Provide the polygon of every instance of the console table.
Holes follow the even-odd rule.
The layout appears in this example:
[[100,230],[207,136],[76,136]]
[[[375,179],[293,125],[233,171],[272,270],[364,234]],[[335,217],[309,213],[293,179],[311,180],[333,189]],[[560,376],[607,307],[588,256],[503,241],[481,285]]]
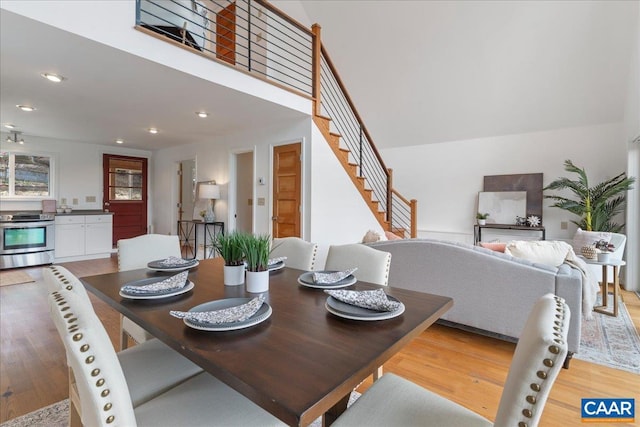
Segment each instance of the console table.
[[483,229],[510,230],[530,231],[541,232],[541,240],[546,240],[546,232],[544,227],[542,226],[535,227],[506,224],[492,224],[480,225],[476,224],[474,227],[474,244],[477,245],[481,242],[481,234]]
[[[177,220],[177,231],[181,248],[188,247],[187,257],[191,256],[195,259],[197,255],[198,243],[198,235],[197,230],[198,226],[203,226],[203,240],[204,258],[212,258],[216,256],[213,244],[218,234],[224,234],[224,222],[219,221],[207,222],[200,220]],[[189,242],[193,240],[194,244],[192,248]]]
[[[618,303],[620,291],[619,278],[619,267],[626,265],[625,260],[615,259],[610,259],[606,261],[600,261],[596,259],[590,259],[580,256],[587,264],[598,265],[602,265],[602,280],[600,284],[602,297],[602,305],[594,307],[593,311],[607,315],[617,317],[618,313]],[[613,305],[612,310],[608,310],[608,266],[613,266]]]

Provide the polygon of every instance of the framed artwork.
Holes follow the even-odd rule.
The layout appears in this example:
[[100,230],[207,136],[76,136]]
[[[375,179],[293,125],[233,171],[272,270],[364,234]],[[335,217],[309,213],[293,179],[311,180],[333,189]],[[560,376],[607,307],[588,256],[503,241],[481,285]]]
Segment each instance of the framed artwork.
[[500,191],[498,192],[479,192],[478,201],[478,212],[485,213],[489,213],[489,217],[486,220],[488,224],[516,224],[516,217],[523,217],[526,215],[527,203],[527,191]]
[[484,176],[484,192],[491,192],[514,191],[526,191],[526,213],[521,217],[527,217],[534,215],[538,217],[542,224],[543,202],[543,173],[533,173],[529,174],[520,174],[502,175]]

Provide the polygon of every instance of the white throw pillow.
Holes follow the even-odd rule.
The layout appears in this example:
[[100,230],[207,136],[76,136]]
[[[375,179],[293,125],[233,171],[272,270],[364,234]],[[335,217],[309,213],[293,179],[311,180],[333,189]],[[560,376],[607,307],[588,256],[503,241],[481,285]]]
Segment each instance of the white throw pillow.
[[571,246],[567,243],[560,241],[511,241],[506,246],[505,253],[515,257],[526,259],[533,262],[556,267],[562,264],[571,250]]
[[595,244],[598,240],[603,240],[609,243],[611,239],[611,232],[591,231],[585,231],[579,228],[578,228],[575,234],[573,239],[572,244],[573,249],[576,254],[581,254],[582,247],[587,246],[591,246]]

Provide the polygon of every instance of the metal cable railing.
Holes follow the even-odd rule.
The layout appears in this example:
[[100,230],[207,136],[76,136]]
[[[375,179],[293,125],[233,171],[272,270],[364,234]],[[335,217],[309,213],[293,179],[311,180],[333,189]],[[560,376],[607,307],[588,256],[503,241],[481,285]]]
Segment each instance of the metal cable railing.
[[136,25],[164,36],[194,49],[205,55],[223,61],[240,69],[307,96],[312,96],[312,32],[266,2],[257,0],[210,0],[206,2],[194,2],[190,0],[137,0]]

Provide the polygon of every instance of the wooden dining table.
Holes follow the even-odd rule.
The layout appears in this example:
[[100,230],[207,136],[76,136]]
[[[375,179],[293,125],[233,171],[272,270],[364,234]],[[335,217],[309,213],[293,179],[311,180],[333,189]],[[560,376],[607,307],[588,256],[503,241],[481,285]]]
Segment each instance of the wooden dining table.
[[[144,269],[85,277],[81,279],[87,289],[99,298],[217,378],[289,425],[307,425],[323,414],[325,423],[329,424],[345,409],[352,390],[452,307],[452,298],[397,288],[383,287],[387,293],[405,304],[405,312],[396,318],[377,321],[361,321],[342,318],[328,312],[325,305],[328,295],[320,289],[304,287],[296,280],[304,271],[286,268],[270,273],[269,288],[265,298],[273,311],[267,320],[249,328],[222,332],[204,331],[190,328],[183,321],[170,315],[169,310],[187,311],[197,305],[226,298],[256,296],[245,292],[245,286],[224,286],[223,281],[223,261],[219,258],[200,261],[199,266],[191,270],[188,277],[196,286],[185,294],[162,299],[134,300],[124,298],[118,294],[122,285],[141,279],[166,274]],[[359,282],[345,289],[364,290],[375,289],[381,286]]]

